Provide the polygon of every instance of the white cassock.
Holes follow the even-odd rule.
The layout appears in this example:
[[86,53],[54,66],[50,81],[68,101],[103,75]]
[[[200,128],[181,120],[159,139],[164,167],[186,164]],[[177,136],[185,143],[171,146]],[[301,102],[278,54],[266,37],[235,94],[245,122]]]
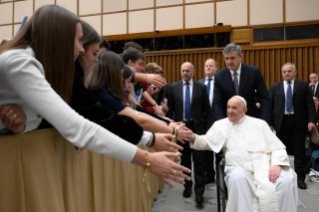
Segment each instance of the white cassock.
[[[297,212],[298,192],[296,174],[290,167],[288,156],[286,152],[285,147],[270,129],[267,123],[263,120],[244,115],[240,121],[234,124],[227,118],[217,121],[214,124],[205,135],[197,136],[193,145],[190,143],[191,148],[199,150],[212,150],[219,153],[222,147],[226,158],[225,175],[225,180],[228,190],[228,199],[226,212],[258,211],[265,212]],[[274,165],[280,165],[282,169],[280,176],[275,183],[270,182],[268,176],[269,168]]]

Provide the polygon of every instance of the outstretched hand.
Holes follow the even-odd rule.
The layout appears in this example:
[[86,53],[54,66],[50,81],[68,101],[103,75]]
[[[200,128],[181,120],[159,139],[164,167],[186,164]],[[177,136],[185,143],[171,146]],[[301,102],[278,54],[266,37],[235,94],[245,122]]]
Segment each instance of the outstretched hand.
[[176,132],[178,132],[177,138],[176,139],[181,142],[184,143],[186,143],[183,141],[189,141],[193,133],[192,132],[189,128],[185,127],[185,124],[182,124],[176,127]]
[[147,76],[145,78],[146,83],[151,84],[152,84],[157,87],[161,88],[166,85],[167,81],[166,83],[166,79],[157,74],[147,74]]
[[152,148],[156,151],[158,152],[163,151],[174,152],[178,152],[178,150],[183,150],[183,147],[180,146],[169,140],[171,140],[175,138],[175,136],[174,135],[161,133],[156,133],[155,135],[156,139],[153,147]]
[[149,160],[150,166],[149,168],[150,172],[161,178],[163,181],[171,187],[173,187],[173,184],[168,180],[170,179],[178,183],[183,184],[184,184],[184,180],[182,179],[190,180],[190,177],[182,173],[183,172],[190,173],[189,169],[176,163],[169,159],[170,158],[176,158],[180,156],[180,153],[158,152],[156,153],[149,153]]
[[269,181],[275,183],[275,182],[280,175],[281,171],[281,166],[277,165],[272,166],[269,170]]

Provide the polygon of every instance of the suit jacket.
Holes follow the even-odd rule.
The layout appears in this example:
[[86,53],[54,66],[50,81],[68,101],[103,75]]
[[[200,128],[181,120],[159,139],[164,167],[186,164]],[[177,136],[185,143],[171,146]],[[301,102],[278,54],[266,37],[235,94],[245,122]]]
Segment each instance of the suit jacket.
[[[247,103],[248,110],[246,114],[256,118],[260,117],[264,120],[269,124],[271,119],[270,114],[270,102],[268,90],[267,90],[264,79],[259,69],[259,68],[247,65],[242,63],[240,76],[239,89],[239,95],[245,99]],[[236,93],[230,70],[226,67],[221,70],[215,74],[214,81],[214,100],[213,98],[214,110],[213,108],[215,119],[217,120],[221,119],[227,116],[226,113],[228,100],[236,94]],[[256,89],[261,106],[261,114],[259,117],[259,113],[255,103],[255,91]]]
[[[295,79],[293,89],[293,98],[292,96],[294,115],[294,119],[296,126],[299,130],[307,130],[308,124],[310,122],[316,123],[316,112],[314,103],[311,91],[307,82],[301,81]],[[285,99],[285,95],[283,81],[272,84],[270,88],[271,112],[273,112],[271,123],[271,127],[272,125],[277,132],[281,131],[280,130],[284,114],[285,106],[286,102]]]
[[310,86],[311,93],[312,95],[317,97],[319,100],[319,83],[315,92],[315,94],[313,94],[312,89]]
[[[194,80],[193,81],[193,89],[191,103],[191,109],[192,117],[194,124],[194,132],[198,134],[205,134],[207,130],[211,127],[213,121],[212,114],[213,116],[209,103],[208,95],[206,90],[206,86]],[[171,85],[169,94],[168,99],[168,104],[169,110],[166,116],[178,122],[183,121],[183,81],[181,80]]]
[[[206,87],[205,83],[205,79],[207,78],[204,78],[198,81],[199,82],[205,85]],[[213,108],[214,106],[212,101],[211,107],[213,116],[213,123],[215,119],[214,118]],[[213,86],[212,84],[211,86]],[[206,90],[207,92],[207,89]],[[209,96],[208,97],[209,99]],[[213,97],[214,99],[214,96]],[[210,103],[210,102],[209,101],[209,103]]]

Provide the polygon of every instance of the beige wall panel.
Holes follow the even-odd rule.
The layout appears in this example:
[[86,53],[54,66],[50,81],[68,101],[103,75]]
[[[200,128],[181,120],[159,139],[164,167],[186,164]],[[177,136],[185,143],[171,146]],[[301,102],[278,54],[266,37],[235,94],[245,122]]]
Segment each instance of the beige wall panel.
[[101,13],[101,0],[79,0],[79,15],[83,15],[92,14]]
[[127,13],[115,13],[117,14],[112,14],[104,15],[103,18],[103,36],[112,35],[123,34],[127,34]]
[[3,38],[7,38],[11,39],[12,37],[12,25],[8,26],[0,26],[0,35],[1,41]]
[[19,22],[23,22],[22,21],[25,15],[28,15],[29,19],[33,14],[33,1],[31,0],[26,1],[16,2],[14,8],[14,21],[15,23]]
[[217,2],[216,9],[217,23],[222,23],[225,25],[232,25],[233,27],[238,26],[246,26],[247,24],[247,0],[238,0],[234,1]]
[[[185,3],[189,3],[198,2],[209,1],[207,0],[185,0]],[[215,1],[213,0],[209,0],[213,2]]]
[[102,0],[104,1],[103,4],[103,12],[110,12],[126,10],[127,8],[127,0]]
[[14,37],[16,35],[21,25],[22,24],[15,24],[14,26],[13,24],[14,30]]
[[185,9],[185,16],[186,28],[194,28],[205,27],[209,27],[214,25],[214,3],[209,3],[205,4],[187,5]]
[[14,0],[3,0],[0,2],[7,2],[12,1]]
[[130,10],[135,9],[146,8],[155,6],[154,5],[154,1],[152,0],[129,0],[129,8]]
[[13,4],[11,3],[8,3],[4,4],[0,4],[0,25],[3,24],[12,24],[12,22]]
[[54,0],[35,0],[35,11],[42,6],[52,4],[56,3],[54,1]]
[[129,14],[129,33],[133,33],[148,32],[154,31],[154,10],[145,10],[141,11],[131,12]]
[[156,26],[160,31],[169,30],[175,30],[183,28],[183,7],[181,6],[179,7],[173,7],[167,8],[157,9],[156,14]]
[[81,17],[81,19],[91,25],[99,34],[100,36],[101,34],[101,16],[99,15],[95,16],[91,16],[85,17]]
[[302,21],[319,20],[319,0],[286,0],[286,22],[295,22]]
[[56,0],[56,4],[63,7],[76,14],[77,14],[77,0]]
[[250,25],[270,24],[277,23],[283,23],[283,1],[273,0],[250,0]]
[[162,6],[169,5],[178,4],[182,4],[183,2],[183,0],[156,0],[156,6]]

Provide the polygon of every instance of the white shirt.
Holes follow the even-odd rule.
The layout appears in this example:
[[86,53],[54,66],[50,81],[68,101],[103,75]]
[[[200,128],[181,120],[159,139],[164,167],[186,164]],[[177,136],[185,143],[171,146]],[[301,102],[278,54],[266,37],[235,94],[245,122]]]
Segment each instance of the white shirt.
[[316,92],[318,84],[318,81],[314,86],[314,91],[312,91],[312,87],[311,90],[313,93],[312,94],[313,96]]
[[[186,81],[182,80],[183,84],[183,120],[186,121],[187,121],[185,117],[185,103],[186,87]],[[194,82],[193,84],[193,80],[192,78],[189,82],[190,99],[191,104],[192,102],[192,96],[193,88]]]
[[[212,77],[212,79],[210,83],[210,87],[209,98],[210,106],[212,106],[213,97],[214,87],[214,77]],[[204,83],[207,87],[208,81],[208,77],[205,78],[205,83]]]
[[[240,65],[237,71],[236,70],[238,82],[238,87],[240,85],[240,81],[241,67],[241,62]],[[234,72],[235,71],[231,70],[230,71],[232,78],[233,82],[234,80]]]
[[[288,85],[287,81],[284,80],[283,82],[285,97],[285,109],[284,114],[294,114],[294,110],[292,107],[292,112],[290,113],[288,112],[286,107],[287,103],[286,105],[287,101],[287,93]],[[292,93],[293,95],[294,81],[295,80],[292,80],[290,86],[291,84]]]
[[[42,64],[36,60],[32,48],[12,50],[4,52],[0,56],[0,105],[13,104],[21,107],[27,117],[26,124],[27,132],[37,128],[41,121],[42,117],[52,124],[66,140],[79,147],[84,147],[90,150],[116,158],[127,162],[131,162],[137,151],[137,147],[98,125],[89,121],[78,114],[68,105],[61,98],[51,87],[45,78]],[[6,128],[0,121],[0,131]],[[147,134],[145,134],[144,139],[147,139]]]

